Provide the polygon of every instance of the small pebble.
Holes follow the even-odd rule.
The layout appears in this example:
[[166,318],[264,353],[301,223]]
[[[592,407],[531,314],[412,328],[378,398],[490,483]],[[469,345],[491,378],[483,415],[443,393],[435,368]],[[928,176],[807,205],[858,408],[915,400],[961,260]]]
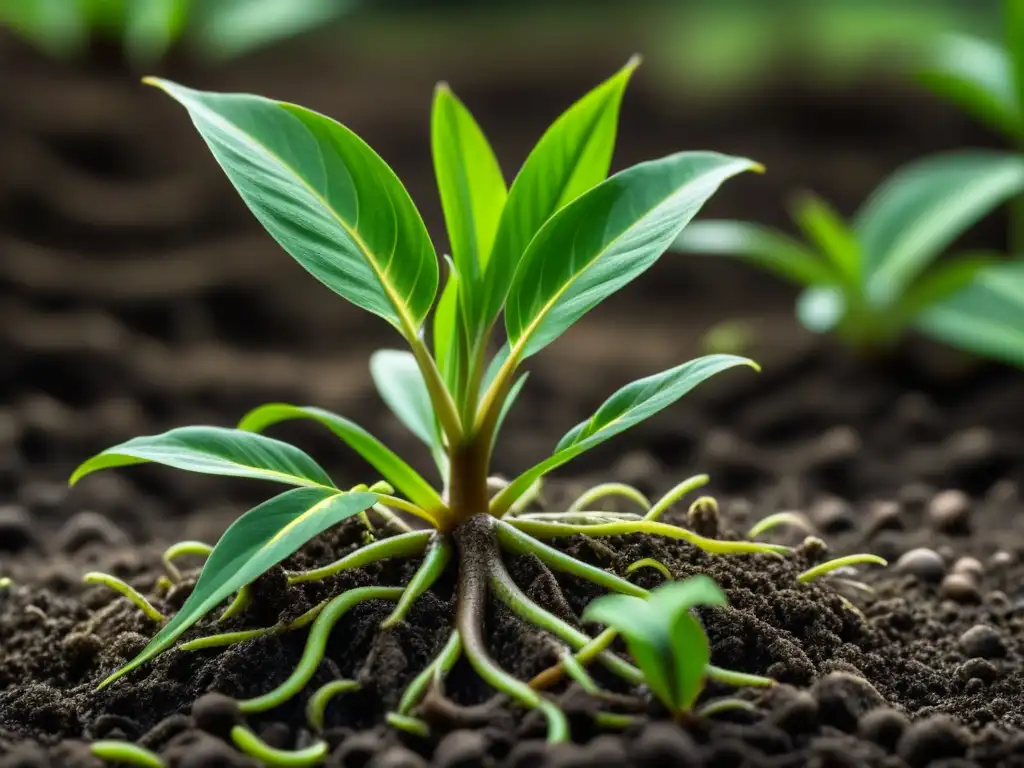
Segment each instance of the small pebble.
[[216,736],[227,737],[233,727],[240,723],[240,714],[236,700],[221,693],[211,692],[199,697],[192,706],[191,713],[197,728]]
[[924,768],[934,761],[942,759],[946,760],[961,757],[966,753],[966,740],[962,729],[953,719],[945,715],[935,715],[911,725],[900,738],[897,747],[897,754],[913,768]]
[[980,561],[972,557],[962,557],[953,563],[951,570],[952,573],[965,575],[977,582],[981,580],[984,576],[984,567]]
[[998,505],[1007,505],[1017,501],[1020,495],[1019,488],[1016,483],[1008,479],[1003,479],[996,482],[990,487],[986,493],[986,499],[991,502]]
[[667,765],[676,768],[695,768],[703,764],[698,746],[687,732],[670,722],[653,722],[645,727],[633,743],[630,751],[634,765],[638,768],[662,768]]
[[965,662],[957,667],[955,674],[957,680],[962,682],[974,679],[988,683],[992,682],[999,678],[999,671],[993,663],[984,658],[978,657],[969,659]]
[[817,699],[805,691],[799,691],[770,715],[769,721],[786,731],[792,733],[810,733],[816,730],[818,726],[819,707]]
[[427,768],[428,762],[418,754],[400,745],[395,745],[387,748],[373,757],[366,768]]
[[189,746],[184,748],[179,758],[171,763],[177,768],[209,768],[209,766],[218,766],[218,768],[244,768],[252,763],[243,755],[239,754],[230,744],[220,739],[205,736]]
[[36,539],[33,533],[31,518],[23,507],[14,505],[0,507],[0,551],[9,552],[18,552],[35,544]]
[[901,506],[906,512],[914,514],[922,512],[926,509],[929,502],[936,492],[933,487],[925,483],[917,482],[911,482],[901,487],[897,494],[897,499]]
[[846,501],[833,497],[829,497],[816,502],[809,511],[810,517],[816,527],[825,534],[835,534],[852,529],[856,523],[853,509]]
[[943,558],[934,551],[926,548],[916,548],[905,553],[899,558],[895,566],[896,571],[910,574],[923,581],[936,582],[940,581],[946,573],[946,567]]
[[885,700],[877,690],[864,677],[848,672],[836,670],[815,681],[810,692],[818,701],[820,720],[823,724],[827,724],[851,733],[856,729],[859,718],[869,711],[885,705]]
[[857,731],[860,736],[881,746],[888,751],[893,751],[909,724],[908,718],[899,711],[889,707],[880,707],[867,712],[859,719]]
[[489,750],[489,744],[485,735],[479,731],[464,729],[450,732],[444,736],[438,744],[434,754],[433,765],[439,768],[472,768],[483,764]]
[[944,490],[934,496],[928,506],[928,516],[934,528],[939,531],[947,533],[966,533],[969,529],[969,516],[971,500],[965,493],[959,490]]
[[866,529],[867,536],[871,536],[883,530],[904,530],[904,524],[899,503],[891,500],[885,500],[872,503],[869,508]]
[[962,633],[959,639],[960,647],[967,656],[987,659],[1005,656],[1007,648],[1003,637],[999,630],[989,625],[978,624]]
[[954,573],[946,576],[943,580],[940,587],[940,595],[957,603],[966,604],[981,602],[981,594],[973,578],[961,573]]
[[90,511],[83,511],[74,515],[61,527],[56,536],[56,541],[59,548],[66,553],[75,553],[90,544],[95,543],[111,546],[122,546],[130,543],[129,537],[117,525],[101,514]]
[[1006,550],[999,550],[992,555],[988,560],[989,567],[995,570],[1001,570],[1009,567],[1015,564],[1016,558],[1014,554]]

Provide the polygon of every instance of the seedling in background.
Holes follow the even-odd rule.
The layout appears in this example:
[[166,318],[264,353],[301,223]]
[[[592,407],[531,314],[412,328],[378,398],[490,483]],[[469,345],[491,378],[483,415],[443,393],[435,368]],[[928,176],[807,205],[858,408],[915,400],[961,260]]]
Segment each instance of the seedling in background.
[[[1010,146],[1019,152],[1024,151],[1024,0],[1004,0],[1004,34],[1002,43],[962,34],[946,34],[936,40],[918,77],[932,91],[960,106],[965,112],[1003,135]],[[1015,255],[1024,257],[1024,196],[1018,195],[1011,203],[1010,251]]]
[[[683,581],[666,583],[651,591],[646,598],[620,594],[602,596],[591,602],[584,611],[582,620],[602,623],[615,630],[622,636],[649,689],[678,721],[691,713],[705,686],[710,658],[710,645],[703,627],[691,611],[698,606],[726,606],[728,601],[721,589],[707,576],[697,576]],[[740,700],[728,700],[732,706],[742,708],[750,705]],[[719,701],[707,705],[721,712],[725,702]]]
[[139,64],[157,61],[181,42],[202,57],[213,59],[233,58],[278,41],[328,23],[352,9],[358,0],[305,0],[293,3],[276,0],[4,0],[0,5],[0,23],[50,55],[63,58],[81,56],[92,39],[101,39],[121,44],[128,59]]
[[[445,85],[436,90],[432,121],[433,156],[452,250],[444,289],[438,297],[441,269],[421,217],[399,179],[374,151],[346,127],[304,108],[251,95],[204,93],[161,80],[149,80],[184,106],[232,183],[268,232],[311,274],[336,293],[388,322],[407,343],[409,351],[382,350],[371,358],[371,372],[384,401],[433,455],[440,484],[435,486],[360,426],[344,417],[313,407],[271,403],[246,415],[237,429],[194,425],[128,441],[90,458],[73,473],[72,484],[100,469],[152,462],[196,472],[254,478],[295,486],[239,517],[212,549],[191,595],[136,658],[101,683],[104,687],[171,647],[189,628],[235,594],[223,617],[244,615],[252,582],[323,531],[351,517],[371,515],[399,533],[374,539],[332,564],[287,575],[291,584],[316,581],[390,557],[423,557],[408,585],[360,587],[332,597],[287,624],[196,638],[180,647],[186,650],[223,646],[262,635],[310,628],[306,650],[289,680],[263,696],[238,703],[243,714],[263,712],[301,693],[317,669],[334,622],[363,600],[396,602],[384,630],[403,620],[415,601],[454,563],[459,567],[456,624],[440,653],[415,680],[388,722],[419,733],[414,710],[429,686],[440,682],[462,654],[485,681],[515,702],[544,713],[553,742],[568,738],[567,719],[550,698],[501,669],[489,655],[483,623],[489,593],[588,661],[597,661],[634,686],[643,682],[643,673],[525,596],[507,572],[500,553],[533,554],[548,566],[624,594],[645,598],[647,591],[617,575],[572,558],[544,542],[580,534],[595,537],[640,533],[675,538],[719,555],[787,551],[785,547],[757,542],[712,540],[658,519],[675,500],[707,481],[704,475],[685,481],[652,505],[638,492],[615,484],[599,486],[563,514],[522,511],[545,474],[669,406],[710,376],[735,367],[756,367],[744,357],[706,356],[625,386],[561,439],[550,456],[506,484],[489,481],[492,451],[501,423],[524,383],[523,364],[599,303],[651,267],[723,181],[758,166],[751,161],[710,152],[682,152],[635,166],[608,178],[621,98],[637,62],[632,62],[574,105],[549,128],[524,163],[509,190],[485,136],[466,108]],[[261,434],[277,423],[297,419],[311,420],[327,428],[365,459],[385,479],[344,490],[306,452]],[[586,507],[604,496],[625,494],[644,508],[644,513],[589,513]],[[170,581],[181,577],[170,561],[182,554],[206,554],[201,545],[189,541],[166,553]],[[255,755],[262,749],[251,732],[238,732],[237,746]],[[506,342],[488,362],[490,343],[502,315]],[[428,528],[413,531],[398,513],[414,516]],[[709,666],[705,672],[728,681],[736,676]]]
[[797,302],[797,316],[810,331],[833,332],[854,347],[870,351],[891,345],[912,328],[966,351],[1024,366],[1024,262],[990,254],[964,253],[936,262],[950,244],[979,219],[1024,190],[1024,157],[993,152],[966,151],[927,158],[899,169],[878,188],[848,225],[826,202],[809,193],[796,200],[792,216],[807,240],[802,242],[769,227],[737,221],[700,221],[683,231],[673,246],[680,251],[739,257],[805,287]]

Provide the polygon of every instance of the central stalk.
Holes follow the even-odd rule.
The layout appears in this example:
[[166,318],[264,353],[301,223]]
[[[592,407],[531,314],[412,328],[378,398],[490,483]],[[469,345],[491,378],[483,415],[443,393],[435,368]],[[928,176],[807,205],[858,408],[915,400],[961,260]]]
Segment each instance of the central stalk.
[[488,513],[490,501],[487,483],[490,455],[489,444],[478,436],[466,443],[455,447],[450,452],[450,470],[448,527],[453,528],[476,515]]

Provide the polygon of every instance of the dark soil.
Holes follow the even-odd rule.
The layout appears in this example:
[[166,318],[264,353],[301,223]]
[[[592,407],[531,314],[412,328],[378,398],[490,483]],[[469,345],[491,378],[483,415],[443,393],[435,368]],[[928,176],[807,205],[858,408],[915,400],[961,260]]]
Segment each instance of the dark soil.
[[[700,335],[712,321],[738,315],[759,320],[755,350],[765,374],[729,373],[654,420],[582,460],[545,492],[544,507],[554,509],[593,481],[623,479],[654,495],[692,472],[707,471],[722,508],[719,535],[733,535],[779,509],[802,511],[829,550],[791,530],[772,535],[800,547],[792,558],[711,558],[678,543],[639,537],[564,544],[576,556],[620,573],[639,557],[656,556],[678,577],[709,572],[728,593],[731,608],[702,612],[719,666],[774,676],[781,684],[769,692],[741,691],[758,712],[673,726],[652,705],[648,724],[621,734],[598,733],[589,716],[595,703],[572,688],[557,691],[572,716],[574,745],[548,748],[540,718],[504,706],[470,728],[435,711],[435,739],[421,741],[382,726],[382,716],[447,638],[452,622],[454,579],[450,576],[417,603],[407,623],[386,634],[376,629],[390,605],[366,602],[340,620],[312,688],[333,678],[358,677],[364,689],[334,700],[326,712],[332,765],[347,766],[823,766],[1024,766],[1024,515],[1018,488],[1024,479],[1024,375],[996,366],[974,364],[916,341],[886,360],[860,360],[792,329],[787,290],[735,265],[672,258],[573,332],[560,353],[539,359],[527,395],[507,423],[499,468],[512,471],[531,462],[622,382],[696,353]],[[267,691],[289,673],[302,651],[303,633],[261,639],[219,652],[171,652],[100,693],[95,684],[142,648],[155,626],[110,591],[80,584],[85,571],[104,570],[130,581],[167,613],[181,604],[188,587],[159,591],[159,553],[174,540],[215,538],[244,508],[270,494],[261,484],[179,474],[147,466],[98,475],[68,496],[63,482],[75,462],[117,441],[187,423],[228,423],[262,400],[308,402],[345,412],[421,463],[424,458],[372,396],[365,371],[366,353],[389,340],[374,320],[332,300],[257,231],[178,114],[115,71],[71,76],[6,46],[2,66],[19,68],[19,86],[0,90],[0,440],[0,573],[15,582],[0,594],[0,767],[97,766],[83,744],[99,738],[127,738],[157,750],[176,768],[250,765],[221,738],[232,717],[203,695],[212,691],[243,698]],[[796,88],[754,102],[742,122],[761,127],[753,139],[735,129],[736,114],[687,120],[687,143],[749,154],[782,171],[762,199],[738,189],[715,201],[718,213],[778,220],[774,194],[799,182],[831,194],[846,210],[899,160],[968,138],[936,105],[873,85],[835,105]],[[254,608],[225,628],[267,626],[347,587],[403,583],[416,562],[396,562],[342,575],[327,583],[288,588],[279,569],[261,578]],[[409,119],[357,125],[399,168],[417,199],[431,199],[422,95]],[[494,604],[486,617],[491,652],[507,669],[526,679],[553,662],[547,641]],[[507,565],[528,595],[571,622],[597,593],[589,584],[551,574],[532,558],[509,558]],[[851,552],[878,552],[894,565],[857,574],[875,593],[848,593],[862,617],[840,599],[840,584],[801,585],[795,576],[812,562]],[[641,92],[623,128],[623,163],[679,146],[678,125]],[[276,747],[297,747],[309,742],[301,698],[247,722]],[[367,480],[364,467],[313,426],[281,429],[333,469],[339,482]],[[311,103],[337,115],[329,96],[287,92],[297,75],[256,62],[252,74],[226,73],[225,81]],[[516,119],[515,88],[475,95],[486,124],[531,137],[540,129]],[[310,544],[289,566],[328,562],[356,545],[360,533],[350,524]],[[445,694],[463,706],[489,700],[487,689],[461,661],[449,678]],[[549,93],[552,113],[600,75],[569,72]],[[841,165],[847,186],[829,190],[823,167]],[[661,577],[645,569],[632,578],[653,587]],[[495,139],[514,158],[522,139]],[[206,620],[188,638],[225,629]],[[992,246],[999,222],[976,236]],[[870,141],[872,119],[886,144]],[[670,518],[688,524],[682,506]]]

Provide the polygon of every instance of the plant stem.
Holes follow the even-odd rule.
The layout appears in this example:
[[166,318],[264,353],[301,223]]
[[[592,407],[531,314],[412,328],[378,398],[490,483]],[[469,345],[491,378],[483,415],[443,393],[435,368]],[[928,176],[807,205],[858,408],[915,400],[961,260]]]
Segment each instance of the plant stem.
[[406,337],[423,376],[434,411],[450,444],[455,444],[463,440],[463,425],[453,398],[442,378],[435,362],[423,341],[418,336]]
[[311,570],[288,574],[288,582],[292,584],[320,580],[345,570],[361,567],[386,558],[417,555],[423,552],[435,532],[428,530],[422,530],[397,535],[363,546],[346,556],[330,564]]
[[450,480],[448,506],[449,510],[446,521],[448,528],[452,528],[476,515],[487,512],[490,500],[487,483],[490,453],[489,442],[482,440],[478,434],[475,438],[467,443],[454,445],[450,453]]
[[407,688],[400,701],[398,709],[398,713],[402,715],[408,715],[424,696],[431,681],[437,678],[443,678],[452,668],[461,654],[462,647],[460,634],[457,630],[453,630],[443,648],[436,658],[420,673]]
[[452,552],[452,546],[447,536],[435,534],[428,544],[426,554],[423,561],[409,582],[393,612],[380,625],[382,629],[387,629],[404,620],[413,603],[427,590],[431,587],[444,571],[450,559]]

